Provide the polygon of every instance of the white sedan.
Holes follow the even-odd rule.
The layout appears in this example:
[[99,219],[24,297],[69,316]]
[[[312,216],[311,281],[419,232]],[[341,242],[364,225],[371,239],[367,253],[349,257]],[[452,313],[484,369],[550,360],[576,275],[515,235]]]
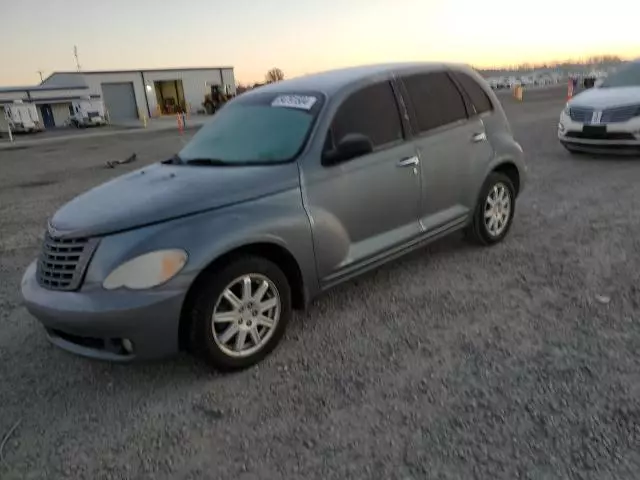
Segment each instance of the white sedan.
[[560,116],[558,127],[558,137],[563,146],[572,153],[590,152],[595,153],[622,152],[640,154],[640,59],[626,65],[603,81],[598,87],[589,89],[578,94],[569,101]]

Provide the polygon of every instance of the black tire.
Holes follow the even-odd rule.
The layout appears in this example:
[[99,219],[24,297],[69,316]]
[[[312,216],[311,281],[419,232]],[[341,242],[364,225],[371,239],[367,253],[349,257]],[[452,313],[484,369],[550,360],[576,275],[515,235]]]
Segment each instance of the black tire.
[[[516,200],[516,194],[514,186],[509,177],[501,173],[493,172],[488,176],[483,185],[477,202],[472,221],[465,231],[467,238],[473,242],[482,245],[488,246],[496,244],[502,241],[506,236],[510,230],[515,212]],[[510,209],[506,221],[506,225],[496,236],[490,231],[485,221],[485,209],[488,197],[496,186],[504,186],[510,200]]]
[[[190,344],[194,354],[217,369],[223,371],[239,370],[250,367],[265,358],[280,342],[292,315],[291,289],[286,276],[278,266],[265,258],[254,256],[236,258],[219,269],[207,274],[197,287],[191,309],[187,314],[190,315]],[[222,339],[214,336],[214,328],[213,315],[216,308],[222,300],[223,291],[233,282],[251,273],[268,279],[274,287],[280,300],[280,313],[272,333],[261,348],[246,356],[233,356],[227,353],[219,343]],[[245,320],[244,329],[252,321]],[[223,337],[224,330],[216,334]],[[237,333],[230,338],[237,340]],[[251,334],[247,333],[247,339],[251,338],[252,342]]]

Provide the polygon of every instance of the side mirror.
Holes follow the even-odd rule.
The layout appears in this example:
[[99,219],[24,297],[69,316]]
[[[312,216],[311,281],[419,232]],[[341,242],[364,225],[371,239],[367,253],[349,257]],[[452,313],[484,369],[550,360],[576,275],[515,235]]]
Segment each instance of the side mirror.
[[371,140],[365,135],[358,133],[351,133],[344,136],[339,142],[336,148],[323,154],[322,163],[325,165],[332,165],[347,161],[354,158],[368,154],[373,152],[373,145]]

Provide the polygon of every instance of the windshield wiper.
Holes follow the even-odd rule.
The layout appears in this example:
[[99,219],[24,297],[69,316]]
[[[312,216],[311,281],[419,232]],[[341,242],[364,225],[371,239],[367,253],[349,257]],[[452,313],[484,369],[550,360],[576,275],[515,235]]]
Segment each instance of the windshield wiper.
[[176,154],[171,157],[165,160],[161,161],[162,164],[170,165],[174,165],[183,163],[183,160]]
[[182,160],[182,163],[190,165],[214,166],[232,166],[236,164],[234,163],[225,161],[221,159],[211,158],[192,158],[194,159]]
[[220,159],[212,158],[195,158],[186,160],[182,158],[177,154],[176,154],[166,160],[162,161],[161,163],[169,165],[193,165],[216,166],[224,166],[235,165],[235,163],[228,162]]

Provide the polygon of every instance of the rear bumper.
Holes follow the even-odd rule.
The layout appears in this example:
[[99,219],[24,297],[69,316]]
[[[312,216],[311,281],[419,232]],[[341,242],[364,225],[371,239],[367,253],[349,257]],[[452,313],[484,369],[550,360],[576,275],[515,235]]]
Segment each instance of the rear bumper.
[[[23,277],[21,288],[26,309],[43,324],[52,343],[63,349],[76,354],[95,359],[122,362],[160,358],[176,354],[179,350],[179,327],[181,311],[186,291],[152,291],[136,292],[124,290],[111,292],[104,290],[69,292],[53,291],[42,288],[36,280],[36,261],[29,266]],[[132,343],[133,350],[127,351],[123,344],[124,338]]]

